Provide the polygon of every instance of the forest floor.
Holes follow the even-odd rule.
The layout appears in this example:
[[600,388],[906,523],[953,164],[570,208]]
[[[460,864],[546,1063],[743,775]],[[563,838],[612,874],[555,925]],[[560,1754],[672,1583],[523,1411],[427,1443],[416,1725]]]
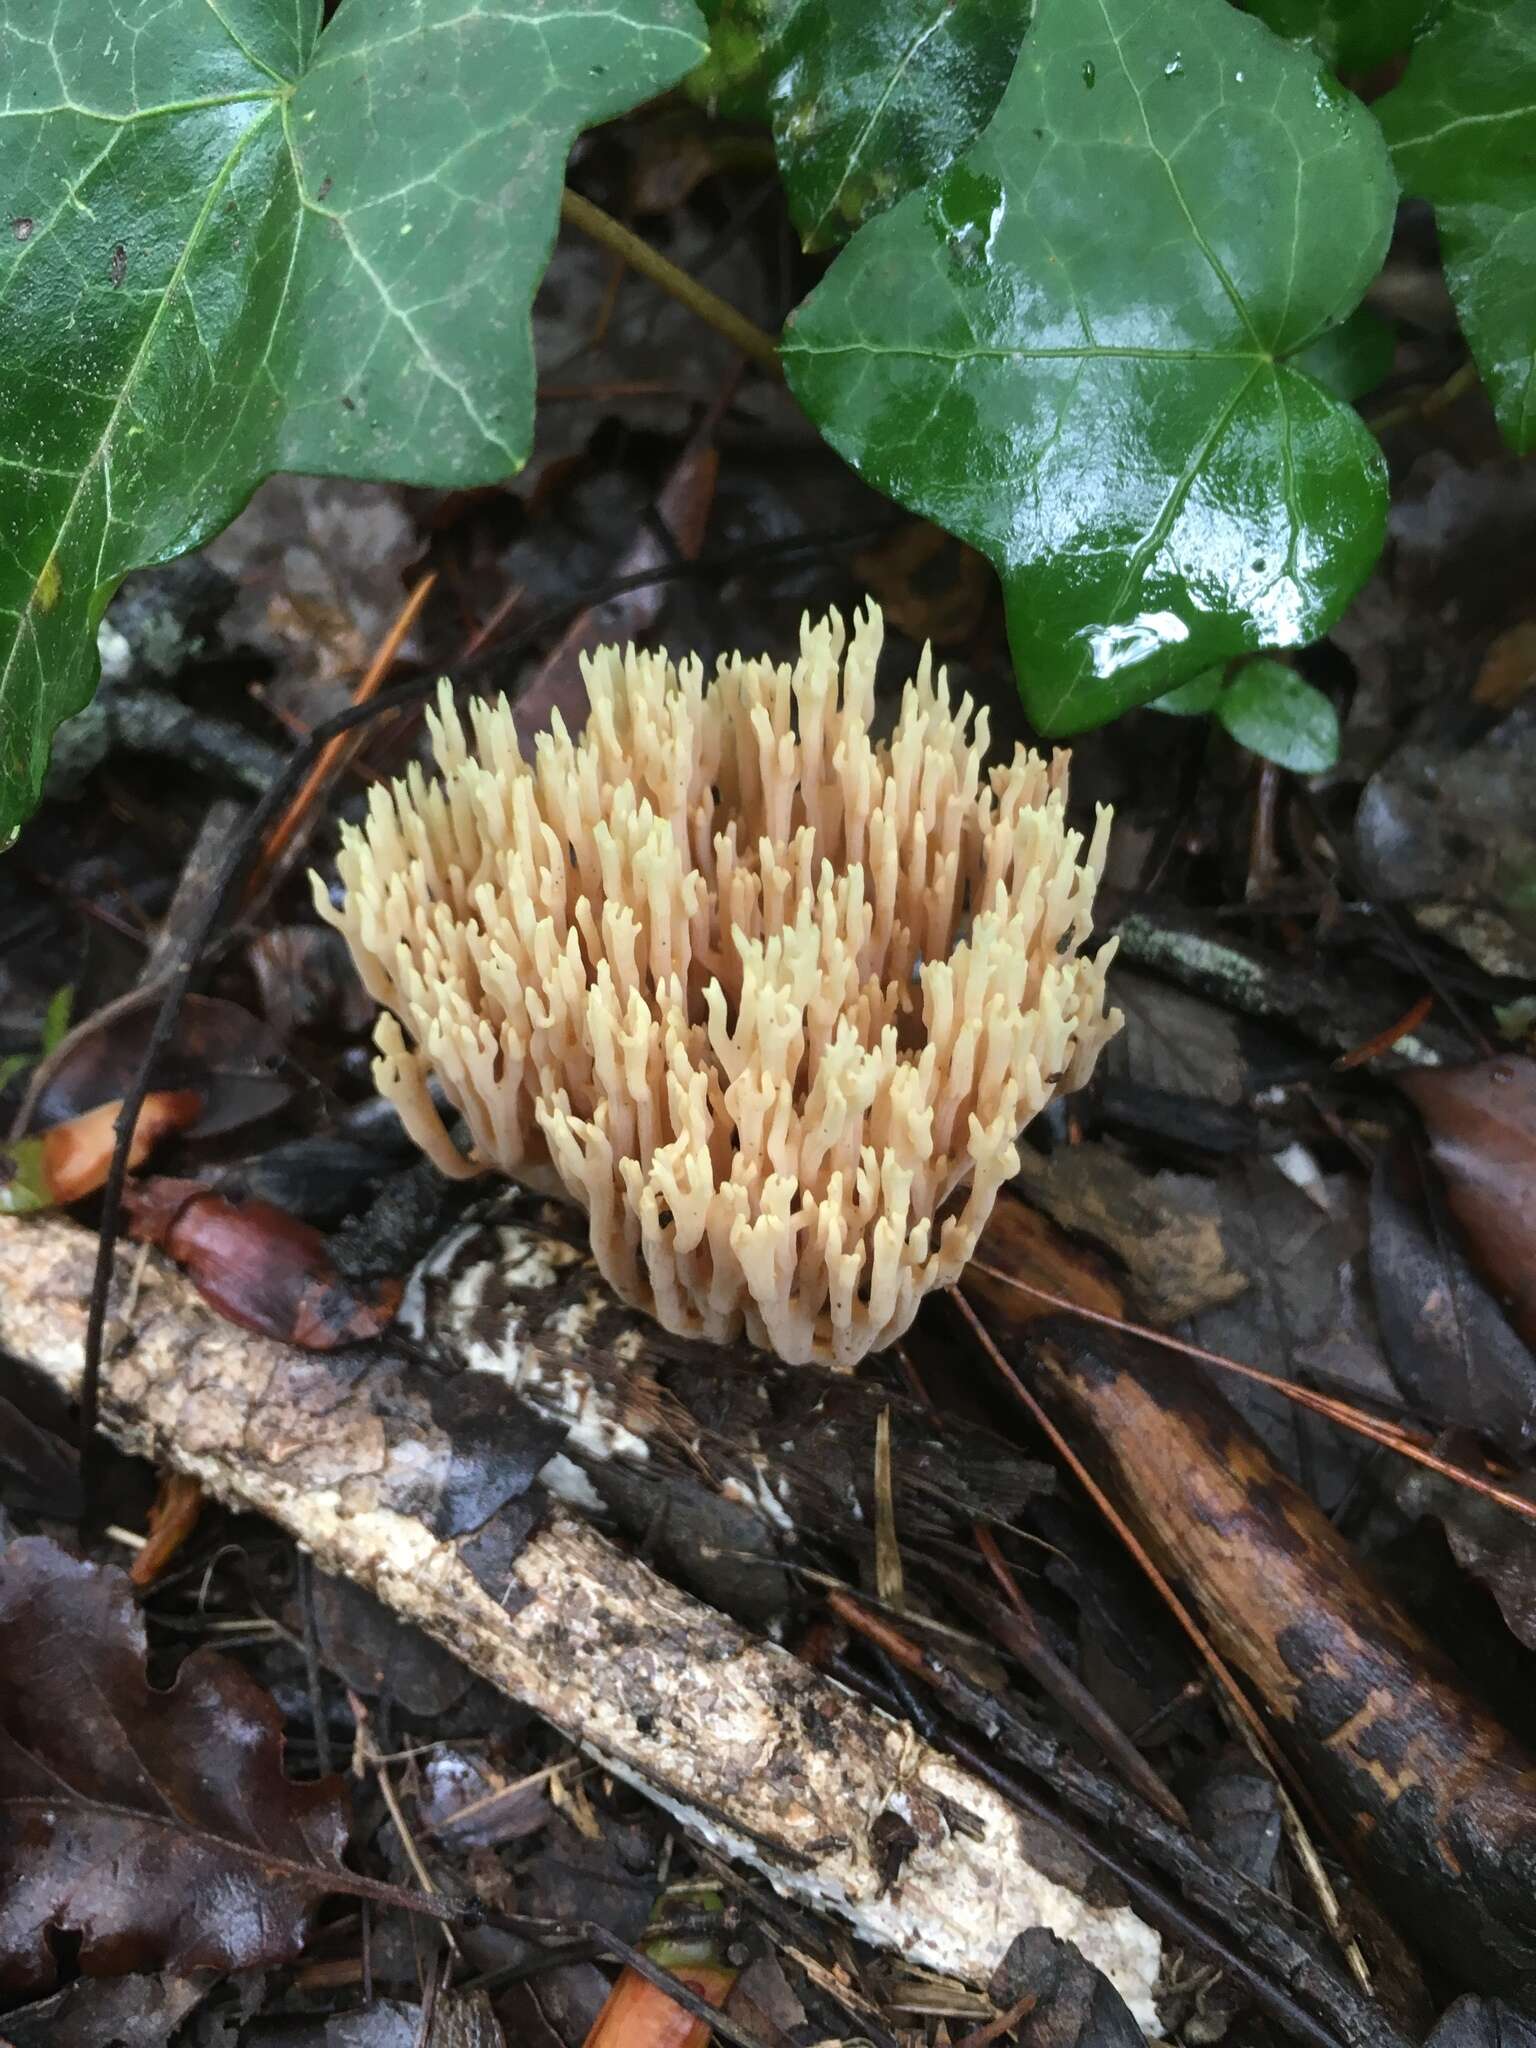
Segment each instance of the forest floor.
[[[867,1381],[990,1435],[994,1513],[928,1514],[903,1467],[881,1479],[875,1439],[837,1438],[847,1489],[741,1616],[884,1707],[923,1713],[891,1654],[827,1601],[842,1584],[910,1637],[939,1626],[972,1685],[1021,1703],[1095,1773],[1139,1787],[1262,1891],[1398,2036],[1536,2042],[1536,1615],[1536,1526],[1489,1488],[1536,1503],[1536,585],[1536,467],[1508,457],[1477,391],[1434,404],[1459,351],[1424,218],[1408,209],[1382,284],[1403,337],[1393,378],[1373,400],[1394,480],[1384,559],[1337,631],[1298,660],[1341,714],[1340,766],[1306,781],[1246,754],[1208,720],[1141,711],[1074,743],[1073,804],[1116,807],[1099,923],[1122,938],[1110,989],[1128,1018],[1091,1087],[1032,1128],[1021,1197],[1053,1226],[1048,1253],[997,1237],[966,1305],[940,1297]],[[612,640],[789,656],[802,614],[876,598],[888,624],[881,688],[894,697],[924,642],[991,714],[995,744],[1025,736],[994,577],[979,557],[862,486],[770,379],[615,257],[566,230],[535,310],[542,400],[534,459],[508,487],[453,495],[280,477],[202,553],[129,579],[106,616],[100,697],[61,734],[46,801],[0,869],[0,1112],[14,1142],[123,1097],[144,1050],[158,977],[196,922],[199,880],[311,729],[378,682],[447,675],[579,717],[577,649]],[[353,1869],[475,1903],[452,1931],[398,1906],[334,1897],[285,1961],[226,1928],[235,1967],[176,1967],[151,1922],[221,1913],[218,1858],[121,1859],[91,1942],[54,1934],[41,1970],[0,1902],[0,2041],[18,2047],[418,2048],[423,2042],[577,2048],[592,2035],[623,1955],[592,1932],[700,1943],[737,2040],[1022,2041],[1100,2048],[1131,2024],[1101,1980],[1056,1958],[985,1988],[947,1984],[703,1853],[666,1814],[359,1590],[318,1574],[272,1524],[197,1501],[115,1451],[83,1478],[71,1427],[16,1372],[0,1395],[0,1536],[40,1536],[90,1564],[51,1622],[97,1644],[102,1692],[120,1726],[154,1723],[125,1616],[94,1638],[104,1575],[136,1564],[152,1685],[211,1648],[274,1702],[291,1779],[347,1773]],[[337,825],[422,745],[418,710],[372,723],[268,838],[203,964],[154,1088],[187,1098],[146,1170],[208,1188],[256,1220],[207,1256],[216,1304],[280,1338],[295,1335],[279,1210],[320,1234],[355,1337],[384,1296],[356,1248],[415,1155],[369,1081],[372,1013],[338,935],[316,920],[305,869],[333,875]],[[771,331],[800,294],[803,264],[768,180],[712,165],[635,122],[591,145],[579,174],[683,267]],[[1284,2038],[1285,2017],[1197,1945],[1169,1937],[1161,2023],[1189,2044]],[[48,1683],[30,1560],[13,1550],[0,1727],[77,1710]],[[606,1523],[665,1572],[690,1579],[662,1526],[699,1488],[670,1469]],[[1032,1331],[1025,1284],[1173,1337],[1279,1384],[1075,1321]],[[228,1697],[186,1739],[215,1804],[230,1745]],[[609,2013],[606,2048],[662,2042],[651,2011]],[[1110,1356],[1145,1392],[1112,1414],[1090,1361]],[[1002,1378],[987,1333],[1045,1400],[1046,1430]],[[1063,1457],[1064,1441],[1099,1475],[1113,1520]],[[100,1221],[89,1162],[75,1218]],[[1242,1424],[1187,1393],[1217,1387]]]

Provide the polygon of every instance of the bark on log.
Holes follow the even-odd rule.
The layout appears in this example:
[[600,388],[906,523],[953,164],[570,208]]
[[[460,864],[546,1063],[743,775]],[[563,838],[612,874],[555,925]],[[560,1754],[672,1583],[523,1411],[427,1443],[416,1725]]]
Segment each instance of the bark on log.
[[[276,1520],[329,1571],[358,1581],[501,1689],[535,1709],[705,1839],[763,1872],[783,1893],[844,1916],[863,1938],[974,1985],[986,1985],[1019,1932],[1042,1923],[1070,1940],[1115,1983],[1141,2024],[1154,2029],[1160,1937],[1126,1905],[1106,1901],[1086,1857],[915,1734],[685,1594],[573,1518],[541,1523],[526,1499],[487,1501],[413,1372],[385,1354],[306,1354],[257,1338],[215,1318],[175,1270],[150,1257],[134,1299],[126,1286],[137,1257],[121,1253],[102,1389],[102,1428],[122,1448],[193,1476],[213,1496]],[[64,1219],[0,1219],[0,1346],[71,1399],[78,1391],[95,1237]],[[882,1845],[892,1815],[917,1839],[893,1882]]]
[[[718,1544],[754,1556],[792,1556],[798,1533],[824,1537],[846,1553],[877,1520],[872,1474],[877,1417],[889,1421],[897,1521],[918,1558],[931,1541],[942,1555],[978,1522],[1016,1525],[1041,1477],[1016,1448],[957,1414],[935,1419],[891,1390],[889,1381],[786,1366],[746,1347],[682,1343],[623,1308],[598,1276],[576,1213],[508,1187],[441,1239],[415,1272],[399,1322],[447,1364],[498,1383],[544,1416],[571,1425],[561,1457],[545,1469],[572,1497],[623,1511],[673,1578],[751,1622],[765,1576],[778,1600],[778,1571],[717,1579],[702,1554]],[[1359,2048],[1401,2048],[1401,2035],[1332,1968],[1307,1931],[1118,1780],[1088,1767],[1008,1693],[970,1690],[951,1671],[937,1684],[944,1699],[1102,1841],[1130,1887],[1137,1859],[1173,1880],[1178,1895],[1163,1931],[1200,1948],[1192,1929],[1207,1920],[1213,1959],[1239,1950],[1278,1997],[1270,2011],[1295,2032],[1297,2003],[1329,2040]],[[688,1488],[735,1505],[728,1526],[683,1512],[680,1542],[670,1540],[671,1516]],[[659,1497],[672,1502],[665,1519],[655,1512]],[[991,1760],[970,1758],[983,1777]],[[1100,1305],[1120,1306],[1112,1289]]]
[[[1042,1323],[1018,1292],[975,1267],[965,1282],[1000,1337],[1031,1348],[1038,1394],[1086,1430],[1089,1455],[1161,1564],[1192,1592],[1217,1649],[1251,1683],[1312,1793],[1396,1919],[1460,1982],[1526,1999],[1536,1996],[1536,1761],[1473,1698],[1443,1655],[1377,1585],[1314,1502],[1275,1466],[1255,1434],[1209,1383],[1202,1368],[1150,1345],[1063,1319]],[[1043,1266],[1039,1220],[1004,1201],[989,1226],[985,1257],[993,1265],[1066,1293],[1063,1274]]]

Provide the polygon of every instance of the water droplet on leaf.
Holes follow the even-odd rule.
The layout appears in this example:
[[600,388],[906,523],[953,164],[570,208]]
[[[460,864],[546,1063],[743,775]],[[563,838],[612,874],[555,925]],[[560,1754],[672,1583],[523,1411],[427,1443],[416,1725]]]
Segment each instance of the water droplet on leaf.
[[1087,641],[1094,675],[1103,679],[1188,639],[1189,627],[1176,613],[1165,611],[1139,613],[1134,619],[1117,624],[1087,629],[1078,637]]
[[1000,182],[995,178],[978,175],[964,166],[956,166],[938,187],[930,204],[930,217],[946,236],[952,259],[967,267],[990,259],[992,239],[1001,224],[1006,209]]
[[1092,60],[1084,60],[1082,67],[1082,77],[1084,86],[1088,89],[1092,90],[1096,82],[1096,68]]

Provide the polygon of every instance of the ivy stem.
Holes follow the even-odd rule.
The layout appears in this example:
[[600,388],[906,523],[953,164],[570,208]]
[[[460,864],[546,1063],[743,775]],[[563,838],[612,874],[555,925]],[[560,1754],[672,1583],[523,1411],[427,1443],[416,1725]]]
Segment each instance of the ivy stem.
[[783,375],[774,338],[697,281],[592,202],[566,187],[562,195],[561,217],[599,244],[616,252],[633,269],[650,279],[727,339],[744,354],[774,375]]
[[1469,358],[1443,383],[1429,392],[1390,408],[1367,421],[1372,432],[1378,435],[1387,430],[1415,419],[1431,417],[1475,386],[1478,380],[1477,364]]

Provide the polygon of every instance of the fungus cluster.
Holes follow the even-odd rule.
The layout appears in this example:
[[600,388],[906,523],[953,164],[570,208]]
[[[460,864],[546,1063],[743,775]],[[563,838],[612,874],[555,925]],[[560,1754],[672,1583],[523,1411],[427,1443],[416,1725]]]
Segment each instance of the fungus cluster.
[[[431,726],[438,771],[374,789],[365,825],[344,831],[339,910],[316,879],[316,906],[346,937],[380,1015],[374,1075],[420,1147],[449,1174],[494,1168],[574,1200],[588,1213],[594,1258],[615,1292],[674,1331],[727,1342],[745,1333],[786,1360],[849,1365],[905,1332],[925,1291],[958,1277],[1017,1158],[1018,1133],[1058,1091],[1080,1086],[1121,1019],[1103,1003],[1112,945],[1084,954],[1110,817],[1102,809],[1088,851],[1066,821],[1067,757],[1024,751],[986,773],[987,714],[954,702],[926,650],[887,742],[871,734],[881,616],[871,603],[847,637],[839,615],[803,627],[795,665],[730,657],[707,682],[698,659],[607,647],[582,664],[591,710],[578,738],[557,717],[524,758],[506,700],[471,702],[467,735],[445,682]],[[428,1090],[431,1077],[468,1128],[473,1157],[458,1151]]]

